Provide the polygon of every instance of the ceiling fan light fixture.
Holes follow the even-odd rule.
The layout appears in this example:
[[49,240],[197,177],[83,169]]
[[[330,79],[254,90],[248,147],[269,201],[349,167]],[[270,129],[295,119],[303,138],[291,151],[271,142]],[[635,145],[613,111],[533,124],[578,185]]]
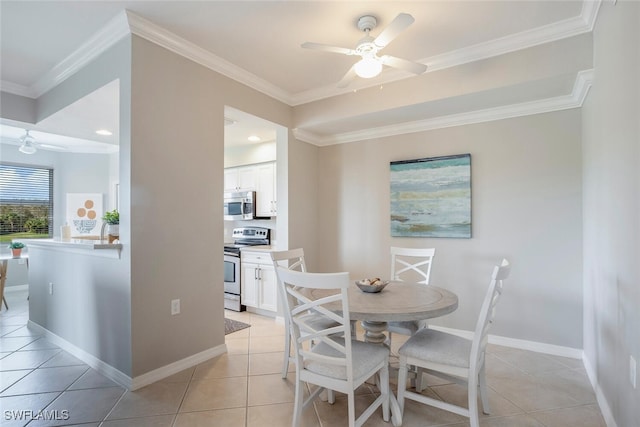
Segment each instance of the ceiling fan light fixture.
[[22,143],[20,147],[19,146],[19,151],[25,154],[34,154],[37,150],[35,146],[34,145],[34,138],[30,135],[29,134],[29,130],[26,130],[26,131],[25,135],[20,138],[20,139]]
[[382,70],[382,63],[374,57],[366,57],[358,61],[355,65],[354,70],[357,75],[362,78],[371,78],[376,76],[380,74]]

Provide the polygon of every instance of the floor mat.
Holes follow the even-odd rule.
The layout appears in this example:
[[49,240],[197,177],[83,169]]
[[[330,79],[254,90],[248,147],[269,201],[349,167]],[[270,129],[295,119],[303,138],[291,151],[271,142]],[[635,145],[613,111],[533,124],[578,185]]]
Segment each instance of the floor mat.
[[251,325],[238,321],[233,320],[231,319],[225,318],[225,335],[250,327]]

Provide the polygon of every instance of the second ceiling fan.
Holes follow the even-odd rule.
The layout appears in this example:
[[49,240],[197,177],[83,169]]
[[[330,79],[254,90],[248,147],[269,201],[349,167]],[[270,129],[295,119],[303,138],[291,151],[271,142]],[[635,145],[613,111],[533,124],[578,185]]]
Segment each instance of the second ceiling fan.
[[408,13],[400,13],[376,38],[372,37],[369,32],[377,26],[377,20],[374,16],[368,15],[360,17],[357,23],[358,28],[366,33],[365,37],[361,39],[355,49],[351,49],[310,42],[303,43],[300,47],[348,55],[357,55],[362,58],[343,76],[337,87],[347,87],[356,76],[367,78],[375,77],[381,72],[383,65],[385,65],[415,74],[421,74],[426,71],[427,65],[388,55],[378,56],[378,52],[384,48],[404,30],[416,20]]

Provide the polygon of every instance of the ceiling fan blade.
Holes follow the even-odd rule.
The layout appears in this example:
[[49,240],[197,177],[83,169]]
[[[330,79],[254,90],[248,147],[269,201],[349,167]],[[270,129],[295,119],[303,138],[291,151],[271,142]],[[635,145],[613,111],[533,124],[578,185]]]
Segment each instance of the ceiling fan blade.
[[309,49],[319,50],[329,52],[342,54],[349,55],[354,55],[355,51],[352,49],[345,48],[310,42],[306,42],[301,45],[301,47]]
[[340,81],[337,86],[341,88],[347,87],[356,77],[357,76],[355,70],[355,63],[343,77]]
[[409,14],[405,13],[400,13],[375,39],[374,42],[375,45],[381,48],[385,47],[403,31],[416,20]]
[[391,67],[399,69],[416,74],[422,74],[427,70],[427,66],[423,64],[415,62],[392,56],[384,55],[380,58],[382,63]]

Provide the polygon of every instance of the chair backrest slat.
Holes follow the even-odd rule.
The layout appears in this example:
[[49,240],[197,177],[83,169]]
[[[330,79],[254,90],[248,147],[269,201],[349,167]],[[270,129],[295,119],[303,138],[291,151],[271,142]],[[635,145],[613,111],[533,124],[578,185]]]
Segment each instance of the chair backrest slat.
[[404,281],[408,274],[413,273],[413,277],[419,278],[418,283],[429,284],[430,277],[433,258],[435,254],[435,248],[413,248],[391,247],[391,280]]

